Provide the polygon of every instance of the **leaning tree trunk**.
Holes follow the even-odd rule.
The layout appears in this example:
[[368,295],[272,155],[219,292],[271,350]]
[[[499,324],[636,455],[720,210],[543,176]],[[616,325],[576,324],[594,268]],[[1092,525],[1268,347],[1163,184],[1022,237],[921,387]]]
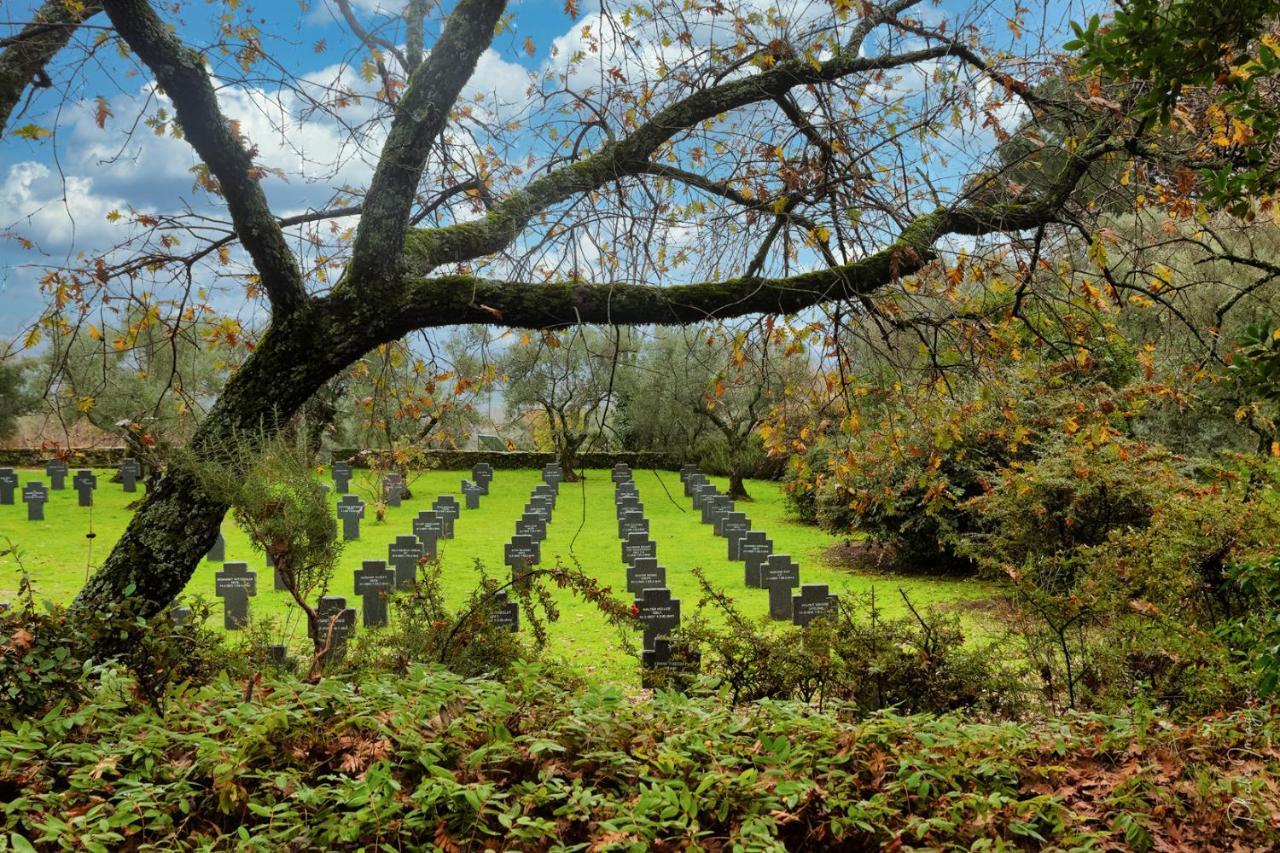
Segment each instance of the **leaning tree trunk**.
[[743,460],[750,434],[744,437],[728,434],[729,497],[733,500],[751,501],[752,499],[745,488],[744,465]]
[[575,439],[566,435],[560,444],[558,455],[558,461],[561,468],[564,482],[577,482],[582,478],[577,471],[579,466],[578,455],[578,450],[585,441],[585,437]]

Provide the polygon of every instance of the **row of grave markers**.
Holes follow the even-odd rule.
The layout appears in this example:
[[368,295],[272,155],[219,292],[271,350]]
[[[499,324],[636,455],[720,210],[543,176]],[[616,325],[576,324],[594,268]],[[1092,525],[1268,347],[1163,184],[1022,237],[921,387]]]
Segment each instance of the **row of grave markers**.
[[[685,493],[692,501],[693,508],[700,510],[702,523],[713,525],[714,534],[726,538],[728,559],[743,562],[745,586],[768,590],[770,617],[776,620],[789,620],[797,626],[806,626],[815,619],[834,610],[837,601],[825,584],[800,584],[799,567],[787,554],[773,553],[774,544],[763,531],[752,530],[750,520],[745,513],[735,511],[733,502],[692,465],[686,465],[679,470]],[[791,591],[797,587],[801,588],[798,596]]]
[[[558,497],[559,485],[563,478],[563,471],[557,463],[547,463],[542,472],[542,481],[533,490],[515,526],[515,533],[504,547],[504,563],[511,569],[513,584],[525,589],[529,584],[529,571],[541,562],[541,544],[546,538],[547,532]],[[519,625],[513,625],[512,630],[517,630]]]
[[[28,521],[44,521],[44,506],[49,498],[49,490],[60,491],[66,489],[66,478],[70,471],[66,463],[60,460],[51,460],[46,465],[46,474],[50,481],[49,486],[35,480],[29,482],[18,491],[19,473],[13,468],[0,468],[0,505],[15,505],[15,494],[19,495],[21,500],[27,507]],[[72,478],[72,488],[78,493],[78,506],[83,507],[93,507],[93,494],[98,484],[96,475],[89,469],[79,469]],[[119,469],[124,492],[136,492],[137,481],[141,474],[141,469],[136,459],[124,459]]]

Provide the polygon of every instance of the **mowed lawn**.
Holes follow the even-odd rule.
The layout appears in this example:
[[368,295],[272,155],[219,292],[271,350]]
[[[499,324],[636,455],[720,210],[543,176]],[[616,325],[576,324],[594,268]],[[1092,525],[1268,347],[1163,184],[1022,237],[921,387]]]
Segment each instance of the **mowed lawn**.
[[[128,505],[143,495],[128,495],[101,470],[94,508],[80,508],[74,490],[51,491],[43,522],[27,522],[26,505],[0,506],[0,543],[6,538],[16,544],[40,598],[67,604],[122,533],[132,512]],[[670,587],[689,616],[702,595],[690,570],[698,566],[750,616],[767,613],[767,592],[744,587],[742,563],[727,560],[727,544],[700,521],[675,473],[637,470],[635,480]],[[752,480],[747,487],[755,500],[737,505],[752,519],[753,529],[765,530],[775,544],[775,553],[789,553],[800,565],[801,583],[826,583],[836,593],[866,593],[873,589],[887,616],[902,613],[901,586],[919,607],[992,596],[997,587],[976,581],[860,575],[826,565],[822,554],[839,539],[790,518],[779,484]],[[613,589],[614,596],[629,603],[613,501],[614,490],[608,470],[588,470],[580,483],[563,483],[542,553],[543,565],[574,563]],[[452,605],[461,605],[477,584],[476,561],[481,562],[492,576],[508,577],[502,551],[541,472],[530,470],[498,470],[479,510],[463,510],[452,539],[438,543],[446,596]],[[329,590],[359,610],[359,600],[353,593],[353,573],[364,560],[387,558],[387,545],[398,535],[410,534],[412,518],[442,494],[454,494],[461,504],[460,482],[467,472],[425,471],[409,481],[414,497],[376,521],[372,506],[374,482],[367,471],[356,471],[350,487],[369,503],[359,540],[348,542]],[[617,632],[595,608],[566,591],[555,591],[562,618],[550,627],[549,654],[568,662],[589,677],[638,684],[637,662],[622,650]],[[305,625],[287,593],[273,591],[272,571],[229,517],[223,525],[228,561],[243,561],[258,573],[258,595],[251,602],[252,617],[270,620],[276,640],[300,647],[305,643]],[[214,574],[221,564],[203,561],[183,594],[214,600]],[[13,556],[0,557],[0,602],[16,598],[21,573]],[[22,485],[34,479],[47,483],[42,471],[20,471]],[[221,630],[219,601],[213,625]],[[727,481],[711,478],[723,491]]]

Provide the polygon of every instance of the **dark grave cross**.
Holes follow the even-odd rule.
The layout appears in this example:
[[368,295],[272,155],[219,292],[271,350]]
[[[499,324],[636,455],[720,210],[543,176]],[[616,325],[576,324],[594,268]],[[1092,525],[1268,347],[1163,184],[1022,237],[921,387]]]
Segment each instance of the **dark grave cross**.
[[685,483],[691,475],[699,473],[696,465],[686,464],[679,469],[679,477],[681,482]]
[[528,536],[535,542],[540,542],[546,540],[547,530],[546,521],[537,515],[523,515],[516,523],[516,534]]
[[451,519],[456,521],[460,517],[461,511],[461,507],[456,498],[450,494],[438,496],[433,503],[432,507],[434,511],[447,515]]
[[491,612],[491,623],[498,628],[504,628],[514,633],[519,631],[519,609],[517,601],[509,601],[507,590],[500,590],[493,596],[493,608]]
[[289,668],[288,646],[281,643],[279,644],[268,644],[267,648],[268,658],[268,663],[279,669],[284,669]]
[[544,483],[535,487],[532,493],[534,497],[541,497],[546,499],[554,510],[557,498],[558,491],[549,485]]
[[642,625],[644,633],[642,649],[655,649],[654,642],[658,637],[667,635],[680,625],[680,600],[672,598],[670,589],[664,588],[645,588],[635,600],[633,609]]
[[649,534],[649,520],[639,513],[628,516],[620,525],[620,538],[624,539],[633,533]]
[[738,548],[739,557],[745,562],[745,568],[744,577],[746,586],[750,588],[760,588],[760,570],[764,563],[772,552],[773,544],[764,531],[750,531],[740,540]]
[[617,515],[620,521],[624,515],[629,512],[636,512],[643,515],[644,511],[643,505],[638,499],[632,498],[617,504]]
[[719,493],[714,485],[707,483],[695,487],[692,496],[692,504],[693,508],[701,510],[704,500]]
[[550,463],[544,467],[542,476],[545,483],[549,485],[554,489],[558,491],[558,486],[563,478],[563,472],[559,465],[555,463]]
[[17,472],[11,468],[0,468],[0,505],[13,505],[15,502],[15,492],[19,482],[19,478]]
[[450,539],[454,538],[454,515],[451,509],[439,503],[440,498],[432,504],[431,512],[435,513],[440,521],[440,538],[445,539]]
[[75,474],[72,481],[73,488],[77,491],[79,507],[93,507],[93,493],[97,485],[97,479],[91,470],[83,469]]
[[617,463],[612,470],[611,474],[611,478],[614,483],[619,483],[632,481],[633,475],[628,466],[624,463]]
[[792,589],[799,585],[799,567],[787,554],[771,554],[760,569],[761,586],[768,590],[770,618],[777,620],[789,620],[792,615]]
[[489,495],[489,486],[493,479],[493,471],[491,466],[487,463],[477,463],[472,470],[472,479],[479,487],[482,495]]
[[387,626],[388,622],[387,597],[396,588],[397,576],[394,567],[389,569],[385,561],[367,560],[362,562],[362,568],[354,571],[354,592],[362,597],[363,624],[366,628]]
[[547,524],[551,522],[552,509],[548,502],[540,496],[531,498],[524,508],[524,514],[529,515],[536,515],[543,519]]
[[691,497],[695,489],[700,486],[708,484],[705,475],[696,472],[688,477],[685,481],[685,495]]
[[206,555],[206,560],[212,562],[223,562],[225,559],[225,551],[226,541],[220,529],[215,539],[208,551]]
[[805,627],[815,619],[833,612],[836,604],[836,597],[830,594],[826,584],[806,584],[801,587],[800,594],[792,597],[792,621],[794,625]]
[[702,523],[714,525],[718,519],[733,511],[733,502],[728,496],[716,494],[703,501],[702,510]]
[[470,510],[479,508],[482,491],[479,485],[469,480],[462,480],[461,489],[465,499],[466,508]]
[[439,514],[433,511],[424,510],[419,512],[412,523],[413,534],[418,537],[430,559],[435,559],[437,552],[437,543],[443,533],[443,520]]
[[22,490],[22,500],[27,504],[28,514],[27,521],[41,521],[45,520],[43,508],[48,499],[48,489],[41,483],[37,481],[28,483]]
[[230,562],[224,564],[223,569],[215,573],[215,588],[217,596],[222,598],[224,603],[224,629],[229,630],[238,630],[247,626],[249,615],[249,599],[256,595],[256,573],[248,570],[247,564],[242,562]]
[[357,495],[346,494],[338,501],[336,509],[337,517],[343,522],[343,537],[344,541],[358,540],[360,535],[360,521],[364,514],[365,504]]
[[132,493],[136,492],[137,479],[141,473],[140,465],[136,459],[130,457],[122,460],[119,469],[119,473],[121,477],[123,491],[127,493]]
[[527,536],[523,535],[515,535],[504,547],[504,559],[506,564],[511,567],[513,580],[519,585],[526,586],[531,582],[527,576],[530,569],[540,561],[540,550],[538,544]]
[[639,533],[632,533],[621,544],[622,560],[625,564],[630,565],[637,559],[644,557],[656,558],[656,543],[645,534]]
[[618,534],[619,538],[626,539],[626,526],[631,522],[637,520],[643,520],[645,517],[642,511],[638,509],[629,509],[624,511],[620,511],[618,517]]
[[403,589],[410,587],[416,582],[417,568],[419,561],[424,553],[424,546],[417,536],[401,535],[388,545],[388,561],[394,569],[396,576],[396,584],[398,588]]
[[352,466],[347,462],[334,462],[331,466],[331,475],[336,491],[343,494],[349,492],[350,480],[352,476]]
[[[641,653],[642,673],[642,688],[651,689],[658,687],[679,687],[692,675],[697,673],[700,668],[701,655],[695,651],[687,657],[673,657],[670,641],[665,637],[659,637],[654,640],[654,647],[643,649]],[[655,678],[654,673],[663,673]]]
[[741,560],[739,549],[741,542],[750,530],[751,523],[745,513],[735,512],[728,514],[720,523],[722,535],[728,540],[728,549],[727,554],[729,560]]
[[65,479],[68,472],[68,467],[66,463],[60,460],[50,460],[46,465],[46,474],[50,480],[50,490],[66,490]]
[[382,484],[383,488],[383,502],[389,507],[396,508],[400,507],[404,489],[403,482],[400,480],[398,475],[390,474],[384,477]]
[[645,589],[652,588],[661,588],[666,586],[666,568],[658,565],[656,557],[639,557],[626,570],[627,591],[637,595]]
[[[330,647],[325,658],[326,662],[340,661],[345,655],[346,642],[356,631],[356,613],[354,608],[347,608],[345,597],[335,596],[322,596],[319,601],[316,611],[316,618],[309,621],[309,636],[323,646],[326,640],[331,637]],[[332,635],[328,634],[332,623]]]

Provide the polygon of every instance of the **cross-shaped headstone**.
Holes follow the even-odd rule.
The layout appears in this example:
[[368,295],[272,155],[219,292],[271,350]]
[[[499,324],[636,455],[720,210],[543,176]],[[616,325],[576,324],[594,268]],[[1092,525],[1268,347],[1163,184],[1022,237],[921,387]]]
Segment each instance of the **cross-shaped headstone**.
[[621,549],[623,562],[628,565],[632,564],[636,559],[643,557],[656,557],[656,543],[643,533],[632,533],[622,542]]
[[619,538],[626,538],[625,528],[628,523],[634,520],[643,520],[645,517],[642,511],[638,509],[627,509],[619,512],[618,517],[618,532]]
[[652,588],[661,588],[666,586],[666,567],[659,566],[656,557],[640,557],[627,567],[626,572],[627,591],[637,595],[645,589]]
[[344,657],[347,641],[354,635],[356,628],[356,613],[354,608],[347,608],[345,597],[335,596],[325,596],[320,598],[316,611],[316,619],[309,620],[308,633],[313,640],[318,640],[322,645],[329,636],[330,627],[332,623],[331,645],[325,658],[326,662],[338,662]]
[[687,482],[689,476],[698,473],[697,466],[692,464],[684,464],[679,470],[680,481],[683,483]]
[[433,510],[453,520],[457,520],[460,516],[461,512],[461,507],[456,498],[450,494],[446,494],[436,498],[432,505]]
[[771,554],[760,569],[761,586],[768,590],[770,617],[776,620],[789,620],[792,614],[792,589],[799,585],[799,567],[787,554]]
[[523,515],[516,523],[516,533],[519,535],[526,535],[536,542],[540,542],[546,539],[547,531],[546,521],[537,515]]
[[383,501],[389,507],[396,508],[400,507],[404,491],[404,484],[402,478],[397,474],[387,474],[382,481],[383,491]]
[[357,495],[345,494],[338,502],[336,508],[337,516],[343,523],[343,539],[347,541],[360,539],[360,521],[363,516],[365,508],[364,502]]
[[728,540],[728,559],[733,560],[741,559],[739,552],[739,547],[742,540],[750,530],[751,522],[745,513],[735,512],[727,515],[719,521],[720,533]]
[[643,649],[641,653],[642,673],[642,688],[651,689],[659,687],[668,688],[681,687],[691,675],[696,674],[700,667],[700,652],[692,652],[688,658],[674,656],[669,639],[665,637],[656,637],[652,648]]
[[636,512],[642,515],[644,514],[643,504],[636,498],[632,497],[625,500],[617,504],[616,508],[619,521],[627,512]]
[[504,547],[504,562],[511,567],[513,580],[522,585],[527,585],[529,581],[526,574],[532,567],[540,562],[540,549],[539,544],[526,535],[515,535]]
[[482,495],[489,495],[489,486],[493,479],[493,471],[491,466],[487,463],[477,463],[472,470],[472,479],[479,487]]
[[224,537],[220,530],[208,551],[206,555],[206,560],[213,562],[223,562],[225,559],[225,549],[226,543]]
[[478,509],[480,505],[480,498],[483,492],[479,485],[469,480],[462,480],[461,489],[465,499],[465,504],[467,509]]
[[749,531],[740,541],[738,547],[739,556],[745,563],[744,577],[746,586],[753,588],[760,588],[760,569],[772,551],[773,544],[764,531]]
[[331,466],[331,475],[336,491],[342,494],[346,494],[349,490],[350,481],[353,472],[352,467],[348,462],[334,462]]
[[494,594],[491,615],[491,623],[500,628],[505,628],[513,632],[519,632],[519,609],[517,601],[510,601],[506,590],[501,590]]
[[418,564],[424,553],[424,547],[418,536],[401,535],[388,545],[388,561],[394,569],[398,588],[404,589],[415,584]]
[[696,486],[691,496],[692,500],[692,506],[696,509],[701,510],[704,499],[717,495],[719,490],[712,484],[707,483]]
[[615,501],[627,496],[638,497],[638,489],[633,481],[628,480],[621,482],[615,484]]
[[611,478],[614,483],[625,482],[633,479],[632,473],[628,466],[624,463],[617,463],[612,470]]
[[685,481],[685,496],[692,496],[695,488],[707,484],[706,476],[695,472],[688,477]]
[[27,504],[28,514],[28,521],[44,521],[43,508],[48,499],[48,490],[41,482],[33,481],[28,483],[22,490],[22,500]]
[[801,587],[800,594],[792,597],[792,621],[795,626],[807,626],[815,619],[835,611],[837,598],[830,594],[826,584],[806,584]]
[[558,493],[557,490],[548,484],[543,483],[535,487],[532,493],[534,497],[541,497],[546,499],[554,510]]
[[714,524],[733,510],[733,502],[727,495],[717,495],[703,501],[702,512],[702,520],[704,524]]
[[545,498],[538,496],[531,498],[524,508],[525,515],[536,515],[548,523],[551,521],[552,508]]
[[15,502],[15,492],[19,482],[19,478],[17,472],[12,468],[0,468],[0,505],[13,505]]
[[563,471],[557,463],[549,463],[544,467],[542,475],[544,482],[557,489],[559,484],[563,479]]
[[631,513],[620,524],[620,538],[625,539],[633,533],[640,533],[648,536],[650,531],[648,519],[641,514],[637,513]]
[[245,562],[230,562],[224,564],[223,569],[215,573],[215,588],[217,596],[222,598],[224,603],[224,629],[229,630],[239,630],[247,625],[249,616],[249,598],[256,595],[256,573],[249,570]]
[[83,469],[75,474],[72,481],[73,488],[77,491],[79,507],[93,507],[93,493],[97,485],[97,479],[91,470]]
[[381,627],[388,624],[387,597],[395,589],[397,578],[395,569],[389,568],[384,561],[365,560],[362,564],[362,568],[354,572],[354,592],[362,597],[363,623],[366,627]]
[[642,591],[634,602],[636,615],[643,627],[644,634],[642,649],[654,649],[654,641],[660,636],[665,636],[680,626],[680,600],[672,598],[670,590],[666,588],[647,588]]
[[412,531],[422,542],[426,551],[430,553],[431,559],[435,559],[436,549],[436,543],[443,535],[444,520],[440,514],[434,511],[424,510],[419,512],[412,522]]
[[132,493],[136,492],[136,485],[138,477],[141,475],[141,468],[136,458],[129,457],[122,460],[119,469],[119,473],[121,477],[123,491],[127,493]]
[[64,461],[58,460],[51,460],[46,463],[46,475],[49,477],[51,490],[65,490],[65,479],[68,472],[68,466]]
[[290,668],[290,661],[288,653],[288,645],[281,643],[275,643],[267,645],[268,663],[278,669],[286,669]]

